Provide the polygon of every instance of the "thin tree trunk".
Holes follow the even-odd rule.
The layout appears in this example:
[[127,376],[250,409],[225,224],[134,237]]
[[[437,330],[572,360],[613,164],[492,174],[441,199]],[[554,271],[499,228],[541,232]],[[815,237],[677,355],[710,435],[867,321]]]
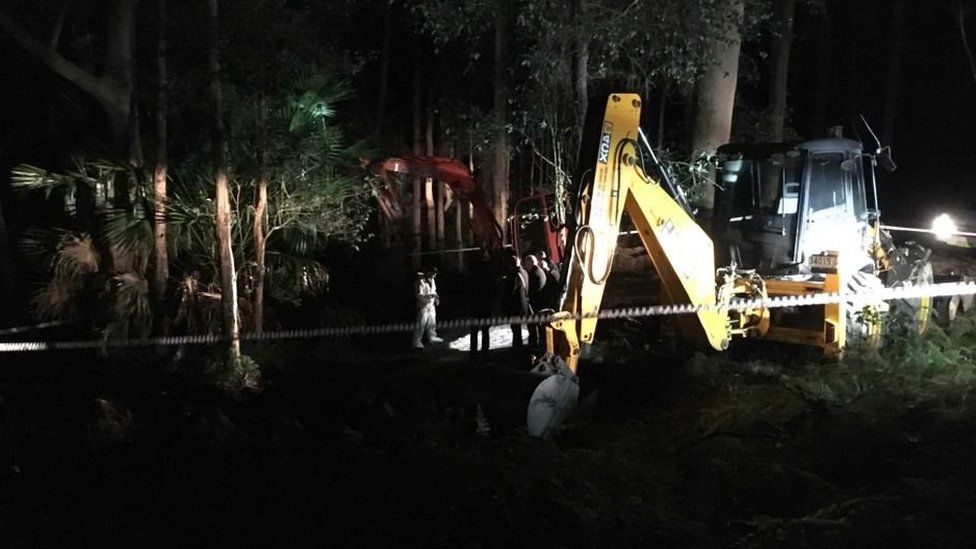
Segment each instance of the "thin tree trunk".
[[665,118],[667,110],[667,103],[670,92],[670,81],[664,83],[664,85],[661,91],[657,123],[657,147],[663,149],[664,145],[665,127]]
[[457,266],[459,273],[463,268],[463,253],[460,249],[464,247],[463,242],[463,233],[462,212],[463,204],[459,194],[455,194],[454,199],[454,205],[455,213],[454,218],[455,230],[454,235],[457,249],[460,251],[457,252],[456,259]]
[[506,231],[506,223],[509,194],[509,170],[510,156],[507,120],[508,80],[507,76],[508,60],[508,19],[509,15],[508,0],[496,0],[494,49],[493,92],[493,119],[495,127],[494,144],[492,155],[492,204],[496,220],[502,228],[503,236]]
[[429,251],[436,250],[436,243],[435,239],[436,233],[436,229],[434,191],[434,181],[430,178],[425,178],[423,183],[424,191],[424,214],[426,229],[426,249]]
[[264,324],[264,289],[266,274],[266,245],[267,235],[265,223],[268,203],[268,183],[265,159],[267,128],[267,109],[263,93],[259,102],[258,124],[260,164],[258,182],[255,191],[253,234],[255,261],[255,284],[252,298],[253,320],[253,330],[257,333],[262,333]]
[[13,267],[14,263],[11,259],[8,230],[3,210],[2,203],[0,203],[0,286],[2,286],[3,296],[5,303],[4,311],[13,313],[16,300],[15,284],[16,284]]
[[[421,266],[422,235],[421,194],[423,190],[419,176],[412,176],[412,221],[413,243],[413,264],[415,268]],[[421,72],[419,65],[419,54],[415,58],[418,64],[414,70],[412,113],[413,117],[413,151],[415,155],[422,155],[422,123],[421,104],[422,86]]]
[[572,6],[575,20],[575,42],[573,54],[573,68],[574,88],[577,106],[577,122],[581,133],[586,114],[588,99],[588,66],[590,39],[591,35],[590,23],[586,17],[587,5],[587,0],[573,0]]
[[[379,93],[377,101],[377,107],[373,130],[374,141],[378,142],[382,133],[385,120],[386,107],[388,88],[390,41],[392,32],[391,21],[391,5],[385,6],[383,38],[379,78]],[[383,249],[390,249],[393,241],[392,233],[395,229],[394,224],[382,214],[378,216],[378,223]]]
[[[467,242],[475,242],[474,238],[473,225],[472,221],[474,216],[472,204],[468,201],[462,200],[462,204],[464,209],[464,216],[466,219],[467,232],[466,230]],[[468,166],[469,172],[474,174],[473,138],[469,134]]]
[[382,243],[383,249],[387,250],[391,248],[392,242],[391,233],[391,229],[389,221],[382,213],[378,218],[379,229]]
[[962,44],[969,63],[969,67],[975,83],[976,83],[976,59],[969,41],[965,25],[966,19],[966,10],[961,0],[956,0],[956,18]]
[[[121,118],[113,124],[117,149],[126,151],[129,163],[134,167],[142,167],[144,160],[141,144],[138,111],[136,105],[135,72],[136,16],[138,0],[112,0],[111,5],[109,32],[107,36],[104,67],[106,77],[115,81],[121,90],[125,93],[124,104],[119,106],[118,111]],[[117,198],[121,198],[121,207],[129,205],[128,186],[124,181],[117,190]]]
[[59,45],[60,39],[67,13],[73,0],[64,0],[54,25],[49,42],[49,46],[52,51],[56,51]]
[[[429,250],[438,250],[437,203],[438,205],[439,191],[435,188],[440,186],[440,181],[435,181],[431,178],[425,178],[425,198],[427,230],[427,244]],[[425,142],[425,154],[431,157],[434,153],[434,143],[433,132],[434,128],[433,111],[433,95],[432,90],[428,90],[428,103],[426,111],[425,130],[424,134]]]
[[[463,248],[462,223],[462,201],[459,193],[452,193],[452,198],[454,210],[454,221],[455,229],[454,233],[455,243],[455,247],[459,250]],[[448,158],[456,158],[457,152],[457,147],[456,142],[457,134],[456,127],[452,127],[452,129],[449,140]],[[463,252],[459,251],[456,254],[456,264],[458,273],[463,270]]]
[[832,53],[833,43],[830,16],[831,12],[829,2],[824,2],[824,6],[818,33],[816,83],[816,88],[811,125],[811,137],[820,137],[824,135],[827,123],[827,109],[830,97],[832,70]]
[[212,140],[215,188],[216,216],[215,230],[218,247],[218,258],[222,291],[221,296],[224,330],[224,335],[229,339],[228,356],[233,368],[239,368],[241,359],[236,277],[232,246],[231,213],[227,167],[227,144],[225,139],[222,112],[223,106],[220,73],[218,0],[208,0],[210,26],[209,63],[213,105],[213,121]]
[[[440,252],[441,265],[443,265],[443,251],[445,247],[444,214],[444,207],[443,207],[445,192],[444,183],[440,181],[432,181],[434,193],[432,197],[434,205],[434,229],[433,234],[434,248]],[[428,101],[428,105],[426,135],[426,151],[428,156],[433,156],[435,152],[434,134],[435,116],[433,93],[430,93]]]
[[[693,131],[693,150],[695,154],[713,155],[718,147],[727,142],[730,138],[735,100],[741,38],[740,28],[744,6],[742,0],[726,0],[736,16],[730,24],[727,34],[717,36],[712,40],[711,47],[717,62],[709,66],[696,84],[696,108]],[[709,184],[703,195],[700,204],[704,218],[709,219],[714,206],[714,186]]]
[[267,178],[262,170],[256,191],[255,204],[255,216],[253,229],[255,253],[255,284],[253,300],[253,322],[254,332],[263,333],[264,305],[264,289],[266,270],[266,238],[265,219],[267,210],[268,198],[267,194],[268,186]]
[[388,4],[385,7],[383,30],[383,39],[381,53],[377,107],[376,118],[374,128],[374,137],[378,139],[382,132],[385,120],[387,96],[388,92],[389,64],[391,42],[392,28],[391,18],[392,6]]
[[770,142],[782,142],[784,138],[784,131],[787,107],[787,101],[789,66],[793,37],[793,32],[796,0],[775,0],[774,5],[772,51],[772,67],[769,94],[769,106],[766,114],[765,135],[766,140]]
[[904,48],[904,21],[906,4],[905,0],[895,0],[893,8],[891,23],[891,42],[888,51],[886,82],[886,91],[882,135],[882,145],[891,145],[894,138],[897,109],[900,91],[901,69],[901,59]]
[[169,273],[166,210],[167,201],[168,139],[167,115],[168,111],[167,99],[166,34],[166,0],[157,0],[158,4],[157,74],[158,81],[156,119],[157,139],[156,163],[153,176],[154,205],[153,292],[156,309],[154,331],[160,334],[165,332],[165,313],[167,288]]

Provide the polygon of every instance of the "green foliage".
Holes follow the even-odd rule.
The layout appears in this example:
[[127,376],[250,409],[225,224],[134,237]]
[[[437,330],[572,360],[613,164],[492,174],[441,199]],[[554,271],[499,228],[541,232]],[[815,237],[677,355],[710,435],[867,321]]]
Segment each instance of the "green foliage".
[[842,362],[808,365],[797,375],[784,376],[785,381],[808,398],[831,405],[843,405],[870,394],[885,394],[910,404],[926,401],[944,402],[962,398],[976,383],[976,315],[969,314],[960,318],[949,331],[944,331],[935,326],[930,326],[925,335],[919,335],[910,321],[889,322],[885,335],[885,346],[879,350],[862,350],[849,352]]
[[[694,203],[704,195],[709,186],[715,184],[713,178],[714,168],[716,164],[716,158],[705,153],[700,153],[689,161],[683,160],[682,154],[673,150],[665,149],[657,152],[658,156],[673,182],[681,188],[690,202]],[[650,176],[657,179],[657,175],[652,172]]]
[[205,362],[202,374],[205,382],[233,394],[238,394],[244,391],[250,391],[259,392],[263,387],[263,379],[261,373],[261,368],[257,361],[247,355],[241,354],[239,362],[230,359],[225,356],[211,358]]
[[[361,145],[346,145],[343,133],[334,120],[337,102],[349,96],[350,88],[345,81],[317,68],[298,70],[277,95],[231,88],[230,146],[232,153],[231,194],[235,259],[239,269],[240,296],[251,296],[256,278],[254,235],[255,217],[254,196],[262,176],[268,180],[266,282],[271,299],[292,303],[327,286],[327,269],[313,258],[331,240],[357,242],[370,212],[369,191],[355,175],[356,160],[363,151]],[[22,192],[44,192],[47,198],[63,200],[69,220],[77,225],[79,188],[84,187],[91,202],[86,209],[94,212],[88,233],[55,229],[29,231],[22,244],[23,250],[49,264],[49,280],[34,300],[38,316],[63,318],[77,313],[77,304],[94,286],[98,294],[111,296],[97,315],[105,323],[149,320],[148,289],[145,279],[153,244],[151,214],[154,205],[147,179],[130,168],[100,160],[78,160],[73,170],[58,174],[33,166],[18,166],[13,173],[15,187]],[[171,183],[166,203],[171,272],[185,283],[192,278],[196,296],[219,294],[214,217],[213,184],[208,167],[197,157],[170,171]],[[215,325],[207,320],[212,299],[183,295],[182,304],[202,308],[196,313],[182,312],[188,329],[210,331]],[[118,188],[131,189],[127,197],[117,196]]]

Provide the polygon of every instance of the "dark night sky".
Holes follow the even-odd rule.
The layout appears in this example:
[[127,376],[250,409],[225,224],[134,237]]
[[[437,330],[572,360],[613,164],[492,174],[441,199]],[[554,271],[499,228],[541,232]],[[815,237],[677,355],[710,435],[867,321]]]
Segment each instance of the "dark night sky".
[[[893,151],[900,169],[889,177],[881,191],[882,207],[889,215],[888,222],[928,223],[943,206],[956,206],[959,201],[972,201],[976,196],[973,188],[976,183],[976,85],[969,71],[959,35],[949,11],[938,1],[910,2],[907,6],[901,92],[899,100]],[[847,43],[841,55],[855,56],[865,75],[862,111],[879,127],[884,99],[884,71],[889,17],[878,1],[867,1],[850,10],[858,31],[844,37]]]

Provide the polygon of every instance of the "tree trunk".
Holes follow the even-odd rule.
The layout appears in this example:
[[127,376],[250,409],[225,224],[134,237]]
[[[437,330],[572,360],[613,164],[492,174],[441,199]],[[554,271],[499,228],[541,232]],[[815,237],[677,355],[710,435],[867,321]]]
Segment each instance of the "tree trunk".
[[772,65],[769,94],[769,106],[766,114],[765,129],[765,139],[770,142],[782,142],[784,138],[784,131],[787,107],[787,100],[789,64],[793,39],[793,32],[796,0],[776,0],[774,4],[772,48]]
[[[423,189],[420,176],[412,176],[412,221],[413,243],[413,264],[415,268],[421,266],[422,234],[421,195]],[[418,64],[415,68],[413,86],[413,100],[412,104],[413,116],[413,151],[415,155],[422,155],[422,114],[421,110],[422,78],[419,62],[419,55],[416,55]]]
[[891,23],[891,42],[888,51],[886,82],[886,89],[883,124],[881,137],[883,145],[891,145],[894,137],[897,108],[900,90],[901,60],[904,48],[904,30],[905,0],[895,0],[893,8]]
[[463,238],[463,231],[462,214],[463,202],[459,194],[455,194],[454,199],[454,206],[455,212],[454,219],[455,229],[454,236],[457,250],[456,261],[458,272],[461,272],[463,268],[463,252],[459,250],[464,247]]
[[165,332],[165,320],[166,298],[169,268],[167,241],[167,225],[166,216],[168,153],[167,142],[168,138],[167,117],[168,110],[167,99],[166,34],[166,0],[158,0],[157,78],[158,82],[156,119],[157,127],[157,146],[156,163],[153,176],[154,237],[153,254],[153,296],[155,303],[155,323],[154,330],[158,335]]
[[[438,250],[437,232],[437,208],[439,193],[436,187],[440,186],[441,183],[430,178],[425,178],[425,197],[427,233],[427,242],[428,250]],[[434,153],[434,143],[433,132],[434,128],[433,111],[433,94],[431,90],[428,91],[428,105],[426,111],[425,130],[424,134],[425,142],[425,154],[431,157]]]
[[[268,132],[267,123],[267,107],[263,91],[259,100],[258,129],[259,170],[257,186],[255,190],[253,233],[254,245],[255,279],[252,300],[253,332],[263,334],[264,306],[264,290],[266,275],[266,252],[267,230],[265,225],[268,202],[268,184],[266,163],[267,137]],[[260,85],[264,86],[265,82],[262,74]]]
[[[144,163],[140,134],[138,112],[136,105],[136,93],[134,82],[136,69],[134,60],[136,25],[136,16],[138,0],[112,0],[111,5],[110,23],[105,54],[105,76],[115,81],[118,87],[124,94],[124,104],[117,107],[120,118],[113,123],[113,129],[117,150],[125,150],[130,166],[141,167]],[[118,190],[124,206],[128,204],[128,188],[124,186]]]
[[[464,209],[464,216],[467,221],[467,242],[475,243],[472,220],[474,216],[473,211],[473,207],[470,201],[462,200],[462,205]],[[468,166],[469,172],[473,174],[474,170],[473,138],[471,138],[469,133]]]
[[[693,128],[693,149],[695,154],[713,155],[718,147],[728,141],[730,137],[735,100],[741,38],[741,25],[743,10],[743,0],[725,0],[738,16],[730,23],[726,34],[715,37],[710,43],[716,62],[709,66],[696,84],[696,109]],[[709,184],[700,202],[704,217],[709,219],[714,205],[714,186]]]
[[392,6],[388,4],[385,7],[383,34],[383,38],[380,63],[379,84],[376,118],[373,131],[375,139],[379,139],[383,129],[385,118],[388,87],[390,48],[392,31],[391,16]]
[[0,29],[31,55],[53,72],[77,86],[95,99],[104,110],[112,133],[112,143],[117,153],[141,161],[141,150],[138,135],[130,135],[134,125],[129,116],[135,112],[133,105],[133,56],[135,29],[135,20],[137,0],[113,0],[110,10],[105,55],[105,68],[103,76],[97,76],[61,56],[48,44],[42,43],[31,36],[4,12],[0,12]]
[[15,307],[17,301],[15,287],[16,281],[11,254],[8,231],[2,205],[0,202],[0,287],[2,287],[2,294],[4,301],[4,311],[11,313],[8,319],[12,320]]
[[266,263],[266,238],[265,219],[268,201],[267,193],[268,187],[268,182],[263,169],[256,190],[253,233],[254,237],[255,257],[255,283],[252,308],[253,308],[253,327],[255,333],[263,333],[264,303],[264,291]]
[[956,10],[956,20],[963,48],[968,60],[971,74],[976,84],[976,59],[969,41],[965,25],[966,21],[966,10],[962,0],[956,0],[955,4]]
[[506,223],[509,194],[509,172],[510,154],[507,127],[508,80],[507,76],[508,60],[508,0],[497,0],[495,19],[493,87],[493,120],[495,127],[494,144],[492,152],[492,204],[496,221],[501,225],[504,236]]
[[663,86],[660,97],[657,125],[657,148],[664,149],[665,123],[665,118],[667,110],[667,104],[670,93],[670,82],[668,81]]
[[225,337],[229,340],[228,357],[233,368],[238,368],[240,364],[240,344],[236,276],[232,246],[231,213],[227,167],[227,145],[224,133],[224,123],[222,117],[222,94],[220,73],[218,0],[208,0],[210,25],[209,62],[211,87],[213,103],[213,119],[212,142],[215,186],[216,218],[215,230],[218,247],[218,259],[221,283],[221,299]]
[[576,97],[577,109],[577,122],[581,134],[585,119],[588,100],[588,62],[591,31],[589,22],[586,17],[587,8],[586,4],[587,0],[573,0],[572,8],[574,12],[575,26],[574,30],[576,39],[573,54],[573,84]]
[[[444,214],[444,208],[445,184],[440,181],[433,181],[434,224],[434,228],[432,240],[434,241],[434,248],[440,252],[441,264],[443,266],[443,251],[445,247]],[[435,153],[434,132],[435,126],[435,113],[433,93],[431,93],[428,100],[428,104],[426,134],[426,151],[428,156],[433,156]]]
[[832,87],[831,77],[833,73],[832,68],[832,52],[833,44],[829,2],[825,2],[818,32],[816,84],[816,88],[810,132],[810,137],[823,137],[827,123],[827,109],[830,97],[830,91]]
[[52,30],[49,42],[49,48],[53,51],[57,51],[59,45],[60,39],[67,13],[73,0],[63,0],[61,8],[58,13],[58,17]]

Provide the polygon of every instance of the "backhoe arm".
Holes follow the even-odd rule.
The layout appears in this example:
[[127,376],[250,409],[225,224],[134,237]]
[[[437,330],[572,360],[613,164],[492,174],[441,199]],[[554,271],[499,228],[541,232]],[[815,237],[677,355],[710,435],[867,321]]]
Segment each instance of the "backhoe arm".
[[[628,212],[662,282],[662,303],[714,305],[716,301],[716,275],[712,242],[691,216],[659,184],[643,173],[637,142],[641,103],[637,94],[614,94],[608,99],[601,124],[598,147],[583,154],[596,154],[591,177],[584,179],[577,209],[578,226],[571,243],[566,290],[560,309],[547,330],[547,351],[563,358],[573,373],[577,370],[581,349],[592,343],[605,286],[610,275],[623,211]],[[685,339],[720,350],[727,348],[731,331],[727,315],[714,310],[680,317],[679,327]]]
[[399,203],[400,198],[395,187],[390,181],[390,174],[395,173],[433,179],[447,185],[452,191],[471,204],[472,210],[472,229],[481,246],[493,254],[498,253],[502,247],[502,231],[485,199],[468,168],[462,163],[454,159],[430,156],[406,156],[394,158],[389,158],[373,163],[369,170],[381,179],[384,185],[374,190],[383,215],[392,221],[396,221],[403,215]]

